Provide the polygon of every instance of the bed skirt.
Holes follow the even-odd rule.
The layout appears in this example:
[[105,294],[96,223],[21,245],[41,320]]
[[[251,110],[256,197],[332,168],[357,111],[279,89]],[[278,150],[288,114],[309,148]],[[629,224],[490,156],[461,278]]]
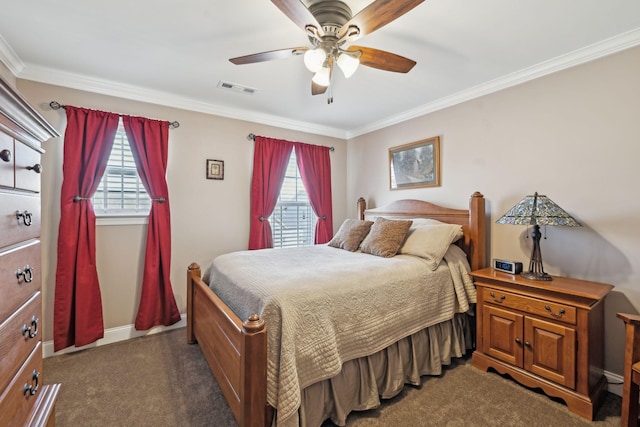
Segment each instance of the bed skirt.
[[[319,427],[327,418],[339,426],[345,426],[348,414],[352,411],[367,410],[379,406],[382,399],[392,398],[401,392],[405,384],[420,385],[422,375],[441,375],[443,366],[449,365],[452,358],[462,357],[468,350],[473,348],[473,332],[472,317],[467,314],[458,314],[454,319],[434,325],[407,337],[372,355],[352,360],[343,364],[342,371],[335,377],[313,384],[302,391],[302,403],[298,413],[300,427]],[[295,426],[296,417],[292,417]]]

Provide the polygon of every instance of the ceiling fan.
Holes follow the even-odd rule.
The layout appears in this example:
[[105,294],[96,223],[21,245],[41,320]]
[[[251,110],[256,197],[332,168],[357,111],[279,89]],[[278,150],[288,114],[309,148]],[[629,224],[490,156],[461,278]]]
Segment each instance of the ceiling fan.
[[[338,66],[347,78],[354,74],[359,64],[382,70],[403,73],[409,72],[417,62],[393,53],[363,46],[345,45],[373,32],[400,17],[425,0],[375,0],[354,16],[347,4],[339,0],[325,0],[315,1],[308,7],[300,0],[271,0],[277,7],[299,27],[305,31],[313,47],[298,47],[275,50],[237,57],[229,59],[236,65],[247,64],[285,58],[292,56],[304,54],[304,64],[313,73],[311,95],[324,94],[331,83],[334,65]],[[332,96],[328,95],[328,104],[333,102]]]

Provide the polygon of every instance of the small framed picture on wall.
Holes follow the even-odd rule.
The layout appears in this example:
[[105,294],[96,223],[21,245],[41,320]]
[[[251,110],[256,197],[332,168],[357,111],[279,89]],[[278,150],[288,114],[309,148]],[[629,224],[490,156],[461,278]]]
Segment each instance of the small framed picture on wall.
[[207,179],[222,180],[224,179],[224,161],[220,160],[207,159],[207,163],[206,176]]

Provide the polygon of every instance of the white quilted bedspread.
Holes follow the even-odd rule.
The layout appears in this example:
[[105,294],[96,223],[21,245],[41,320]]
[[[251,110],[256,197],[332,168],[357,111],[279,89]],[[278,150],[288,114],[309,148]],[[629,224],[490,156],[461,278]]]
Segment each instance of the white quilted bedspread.
[[235,252],[216,257],[205,273],[204,280],[242,320],[257,312],[266,321],[268,332],[268,379],[267,396],[269,404],[277,409],[277,426],[296,425],[301,390],[312,383],[334,376],[340,371],[343,362],[374,353],[421,329],[452,318],[455,313],[466,312],[476,300],[475,287],[467,274],[469,267],[463,252],[453,245],[436,271],[429,270],[423,259],[407,255],[385,258],[333,248],[324,244],[310,247]]

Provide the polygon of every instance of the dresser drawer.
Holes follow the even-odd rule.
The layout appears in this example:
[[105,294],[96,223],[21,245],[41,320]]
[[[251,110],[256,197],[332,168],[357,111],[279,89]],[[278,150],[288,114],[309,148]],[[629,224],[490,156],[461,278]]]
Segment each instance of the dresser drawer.
[[0,359],[2,362],[0,365],[0,390],[4,390],[18,369],[27,358],[41,338],[41,333],[40,329],[41,323],[41,294],[39,291],[23,306],[0,325]]
[[552,319],[570,324],[576,324],[577,314],[576,308],[562,304],[524,296],[489,288],[482,288],[483,298],[484,302],[514,309],[522,312],[529,313]]
[[29,416],[40,398],[40,392],[43,385],[42,368],[43,364],[42,359],[42,347],[39,341],[25,363],[22,365],[20,370],[5,390],[1,392],[0,399],[0,426],[17,427],[23,427],[26,420],[30,418]]
[[0,132],[0,152],[2,152],[9,158],[6,161],[0,158],[0,187],[5,187],[12,188],[14,185],[14,155],[13,138],[5,133]]
[[[26,245],[0,253],[0,323],[1,323],[41,288],[41,274],[40,270],[41,260],[41,249],[39,241],[35,240]],[[27,266],[31,266],[30,273],[27,272],[19,277],[17,275],[17,271],[25,272]]]
[[[0,247],[6,246],[40,236],[41,222],[41,217],[40,198],[34,195],[24,194],[10,194],[0,193]],[[28,213],[25,224],[25,211]],[[16,217],[18,211],[22,216]]]
[[40,193],[40,188],[41,154],[32,148],[16,140],[15,145],[15,188],[36,192]]

